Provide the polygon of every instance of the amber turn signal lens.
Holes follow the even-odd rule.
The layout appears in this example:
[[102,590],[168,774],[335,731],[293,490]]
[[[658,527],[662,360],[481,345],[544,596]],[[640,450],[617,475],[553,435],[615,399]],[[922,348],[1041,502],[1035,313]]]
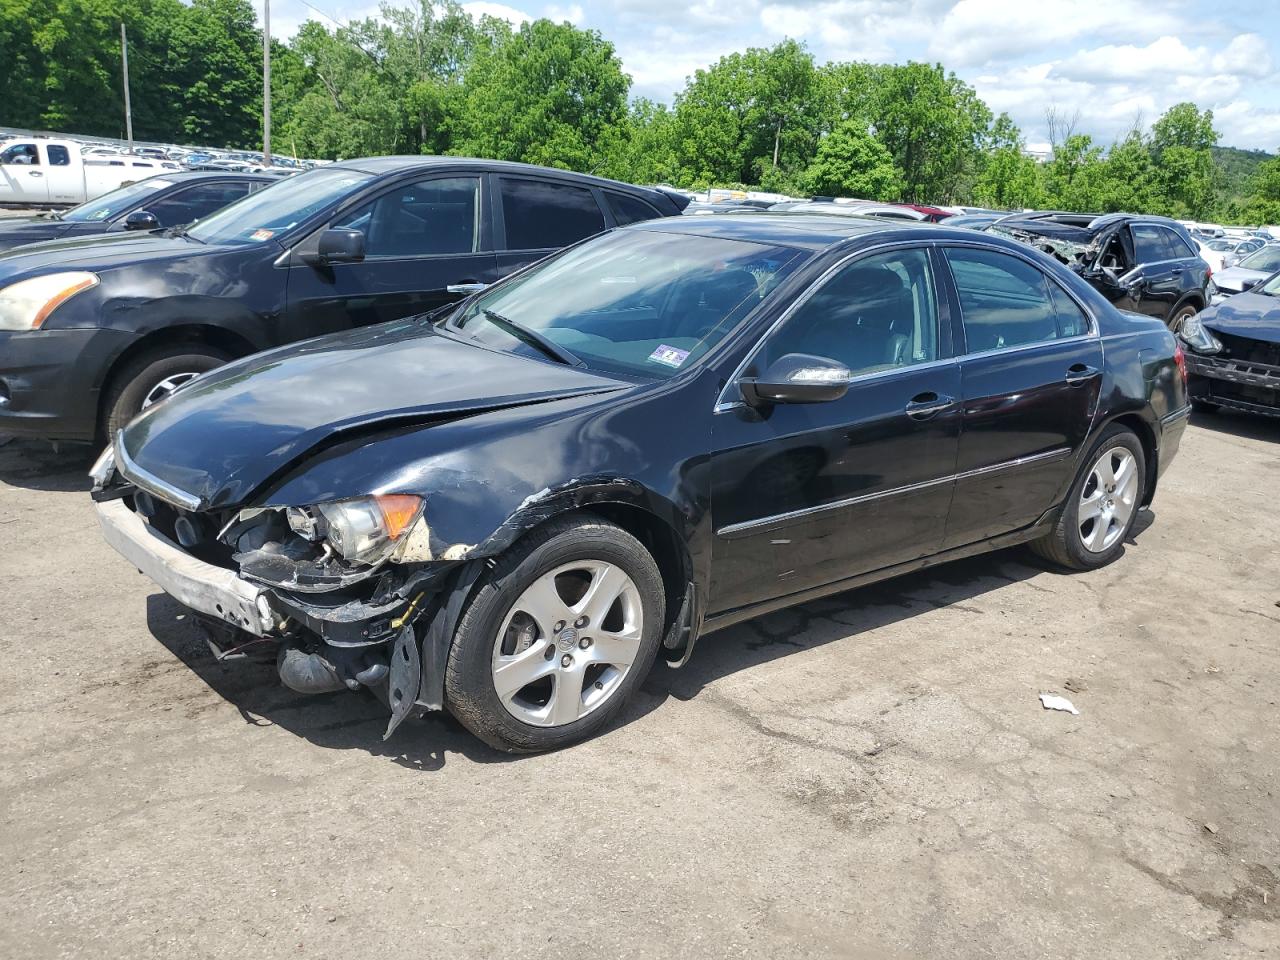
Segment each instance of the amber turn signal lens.
[[390,494],[378,496],[374,498],[382,515],[386,532],[390,539],[397,539],[415,519],[421,504],[421,498],[413,495]]
[[38,329],[47,318],[58,306],[77,293],[94,286],[99,282],[96,276],[89,276],[67,286],[51,296],[35,315],[32,322],[32,329]]

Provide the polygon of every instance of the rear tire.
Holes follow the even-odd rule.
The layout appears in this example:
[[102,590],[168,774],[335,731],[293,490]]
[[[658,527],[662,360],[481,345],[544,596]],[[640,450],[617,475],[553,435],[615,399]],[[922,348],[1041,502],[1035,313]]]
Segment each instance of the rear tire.
[[583,512],[553,521],[515,544],[482,580],[461,617],[450,652],[445,675],[446,708],[471,732],[498,751],[524,753],[556,749],[590,737],[607,725],[646,677],[658,652],[666,610],[663,582],[654,559],[641,543],[621,528]]
[[107,442],[149,403],[158,401],[169,383],[175,388],[194,376],[216,368],[231,359],[227,354],[202,344],[175,344],[144,353],[132,361],[112,378],[111,384],[104,395],[100,428],[102,439]]
[[1036,553],[1060,567],[1078,571],[1096,569],[1111,563],[1120,556],[1138,514],[1145,492],[1146,473],[1145,454],[1139,438],[1128,428],[1113,425],[1103,432],[1083,462],[1083,466],[1071,488],[1064,508],[1052,532],[1029,545]]

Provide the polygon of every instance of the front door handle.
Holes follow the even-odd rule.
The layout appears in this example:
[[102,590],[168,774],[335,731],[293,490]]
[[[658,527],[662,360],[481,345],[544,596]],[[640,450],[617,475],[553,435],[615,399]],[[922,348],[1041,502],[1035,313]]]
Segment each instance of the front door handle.
[[28,171],[28,176],[40,178],[43,177],[43,173],[40,171]]
[[907,404],[905,410],[907,416],[914,420],[921,421],[930,419],[942,411],[955,405],[957,401],[953,397],[941,395],[933,392],[926,392],[913,397]]
[[1067,372],[1065,379],[1066,383],[1071,386],[1080,386],[1099,376],[1101,371],[1097,368],[1082,363],[1078,363],[1070,367]]
[[485,289],[489,284],[470,281],[447,285],[446,289],[448,293],[455,294],[470,295]]

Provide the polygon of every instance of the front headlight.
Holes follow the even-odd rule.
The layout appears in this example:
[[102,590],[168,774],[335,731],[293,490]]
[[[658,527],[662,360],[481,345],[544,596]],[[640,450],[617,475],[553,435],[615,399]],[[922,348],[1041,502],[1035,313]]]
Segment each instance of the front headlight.
[[1202,354],[1211,354],[1218,353],[1222,348],[1222,344],[1205,328],[1198,315],[1192,315],[1183,321],[1178,332],[1179,336],[1195,351]]
[[23,331],[38,329],[55,309],[77,294],[98,285],[100,279],[93,273],[78,271],[70,271],[39,276],[0,288],[0,330]]
[[[343,560],[367,564],[376,564],[385,558],[395,547],[400,539],[416,522],[422,511],[422,498],[413,495],[391,494],[320,504],[312,510],[288,511],[289,526],[301,535],[321,536]],[[307,519],[318,514],[324,524],[310,524]]]

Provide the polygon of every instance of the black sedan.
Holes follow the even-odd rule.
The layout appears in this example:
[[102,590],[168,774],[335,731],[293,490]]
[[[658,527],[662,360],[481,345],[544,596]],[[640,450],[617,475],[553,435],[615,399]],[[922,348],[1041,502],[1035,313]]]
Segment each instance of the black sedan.
[[62,440],[106,439],[138,412],[193,377],[234,358],[317,335],[414,315],[456,300],[556,250],[610,227],[679,213],[687,199],[667,192],[528,165],[449,157],[380,157],[335,164],[278,182],[182,230],[57,240],[0,253],[0,432]]
[[275,178],[258,175],[225,173],[191,173],[183,172],[155,176],[129,184],[62,212],[44,213],[33,216],[0,220],[0,251],[26,244],[63,238],[93,236],[132,230],[151,230],[190,224],[274,182]]
[[199,378],[128,425],[94,467],[96,507],[108,542],[208,623],[220,654],[273,651],[283,683],[303,693],[369,686],[389,703],[392,730],[409,712],[447,708],[487,743],[512,752],[558,747],[600,731],[640,683],[656,657],[683,664],[699,635],[778,608],[980,551],[1028,542],[1054,563],[1081,570],[1114,561],[1177,448],[1189,410],[1180,350],[1159,320],[1120,313],[1071,271],[1020,244],[959,229],[853,219],[751,215],[654,220],[581,243],[450,309],[252,356]]
[[1210,411],[1222,408],[1271,416],[1280,416],[1280,272],[1256,284],[1246,291],[1227,298],[1185,322],[1178,333],[1188,346],[1187,364],[1191,377],[1190,386],[1193,402],[1199,409]]

